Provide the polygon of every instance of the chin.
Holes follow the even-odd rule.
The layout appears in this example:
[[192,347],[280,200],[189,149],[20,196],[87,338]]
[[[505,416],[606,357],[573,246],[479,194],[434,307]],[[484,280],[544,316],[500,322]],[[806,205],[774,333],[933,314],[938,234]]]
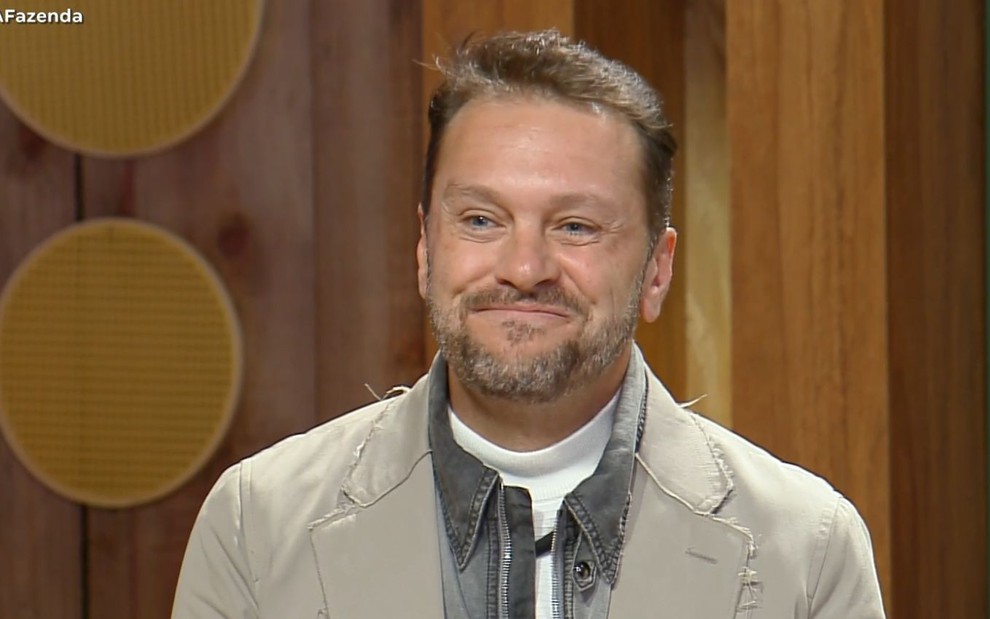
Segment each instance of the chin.
[[513,333],[508,329],[500,333],[487,333],[482,335],[472,334],[472,338],[476,343],[497,356],[517,356],[521,354],[526,355],[550,352],[566,343],[568,339],[560,334],[550,333],[545,331],[522,335]]

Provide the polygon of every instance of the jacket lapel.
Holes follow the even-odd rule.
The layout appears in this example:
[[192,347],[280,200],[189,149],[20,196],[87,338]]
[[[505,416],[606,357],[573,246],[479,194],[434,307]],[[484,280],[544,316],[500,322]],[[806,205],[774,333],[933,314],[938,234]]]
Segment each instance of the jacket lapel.
[[349,619],[378,619],[382,617],[434,618],[443,616],[439,545],[433,472],[426,435],[427,414],[425,381],[421,381],[406,397],[397,399],[398,405],[389,405],[373,424],[369,435],[358,451],[352,469],[343,483],[336,509],[309,525],[310,536],[329,617]]
[[644,617],[683,617],[730,618],[735,616],[755,546],[748,530],[718,516],[718,511],[733,492],[732,481],[719,455],[692,414],[681,408],[652,373],[647,373],[649,382],[649,411],[638,453],[622,561],[610,605],[609,619],[628,619]]
[[[609,619],[637,619],[645,616],[730,618],[735,615],[754,549],[752,538],[746,529],[719,517],[717,513],[733,492],[732,480],[706,435],[692,415],[677,405],[659,381],[649,371],[649,411],[638,453],[622,561],[610,602]],[[385,407],[357,452],[342,487],[334,510],[308,526],[328,616],[347,619],[375,619],[394,616],[432,618],[443,617],[443,605],[435,486],[427,434],[428,415],[426,382],[423,378],[408,394]]]
[[747,537],[726,523],[693,514],[684,506],[664,495],[642,467],[636,467],[633,498],[628,516],[629,531],[617,580],[611,598],[609,619],[620,619],[705,617],[713,619],[732,618],[735,614],[741,589],[741,577],[747,562],[749,549]]

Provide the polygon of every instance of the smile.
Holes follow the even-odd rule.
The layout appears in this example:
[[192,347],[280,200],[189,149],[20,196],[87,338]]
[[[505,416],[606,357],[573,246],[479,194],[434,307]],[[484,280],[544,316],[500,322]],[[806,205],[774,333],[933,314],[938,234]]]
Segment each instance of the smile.
[[541,320],[558,320],[570,318],[570,314],[565,310],[558,307],[533,305],[507,305],[503,306],[492,306],[475,309],[474,313],[499,320],[521,320],[526,321]]

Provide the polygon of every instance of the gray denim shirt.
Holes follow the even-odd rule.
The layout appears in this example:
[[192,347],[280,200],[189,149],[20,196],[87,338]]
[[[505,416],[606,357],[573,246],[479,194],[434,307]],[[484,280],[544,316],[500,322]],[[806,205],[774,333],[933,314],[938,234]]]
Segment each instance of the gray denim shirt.
[[[462,449],[453,438],[448,416],[447,366],[439,356],[430,371],[429,418],[429,440],[433,455],[441,538],[448,540],[441,550],[444,603],[446,619],[532,619],[535,614],[535,547],[530,496],[525,489],[503,485],[499,474]],[[611,591],[617,576],[622,551],[635,458],[644,423],[647,398],[647,369],[638,354],[632,356],[621,388],[611,436],[595,472],[565,497],[558,513],[553,546],[555,568],[553,594],[554,617],[565,619],[602,619],[607,616]]]

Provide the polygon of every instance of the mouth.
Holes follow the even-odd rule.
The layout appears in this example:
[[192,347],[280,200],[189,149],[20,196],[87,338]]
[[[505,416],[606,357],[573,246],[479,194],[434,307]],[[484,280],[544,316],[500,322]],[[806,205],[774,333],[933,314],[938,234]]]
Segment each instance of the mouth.
[[507,305],[490,305],[477,308],[473,311],[476,313],[494,315],[501,315],[506,317],[527,318],[557,318],[566,319],[570,317],[570,313],[566,309],[556,306],[524,304],[511,304]]

